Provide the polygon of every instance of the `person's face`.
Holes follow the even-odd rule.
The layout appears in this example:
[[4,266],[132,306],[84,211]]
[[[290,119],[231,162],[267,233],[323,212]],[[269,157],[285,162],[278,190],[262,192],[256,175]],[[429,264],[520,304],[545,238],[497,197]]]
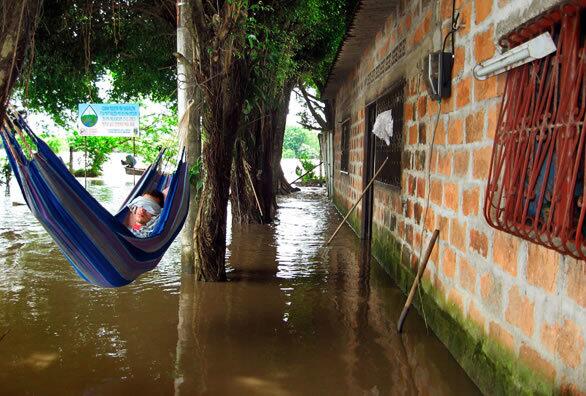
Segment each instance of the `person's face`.
[[149,212],[142,207],[136,207],[134,212],[135,218],[135,222],[145,225],[147,222],[151,220],[152,216]]

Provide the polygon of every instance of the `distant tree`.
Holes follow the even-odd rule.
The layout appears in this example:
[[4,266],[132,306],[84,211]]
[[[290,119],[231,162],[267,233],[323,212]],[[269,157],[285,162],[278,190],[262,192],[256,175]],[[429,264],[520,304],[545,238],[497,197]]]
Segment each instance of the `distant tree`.
[[294,154],[288,157],[284,155],[285,158],[312,159],[319,157],[319,144],[317,136],[315,133],[303,128],[295,127],[287,127],[285,131],[283,147],[284,152],[288,150],[289,155]]

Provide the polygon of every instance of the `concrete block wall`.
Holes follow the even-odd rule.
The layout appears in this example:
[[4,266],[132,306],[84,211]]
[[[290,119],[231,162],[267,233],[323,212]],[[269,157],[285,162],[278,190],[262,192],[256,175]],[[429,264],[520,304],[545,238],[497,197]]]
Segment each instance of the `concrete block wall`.
[[[426,280],[437,293],[440,304],[454,306],[463,320],[474,324],[484,336],[495,342],[556,389],[571,393],[586,392],[586,264],[489,227],[482,214],[487,177],[500,103],[505,79],[504,75],[479,81],[471,77],[474,64],[496,55],[498,37],[554,5],[558,1],[518,0],[457,0],[456,5],[463,25],[456,35],[452,96],[441,104],[438,118],[438,104],[429,98],[422,80],[421,59],[431,50],[438,50],[450,23],[452,0],[401,1],[375,38],[335,97],[335,201],[346,210],[355,201],[362,188],[363,145],[365,129],[365,108],[401,76],[406,78],[403,137],[404,147],[401,191],[375,182],[374,227],[389,235],[400,244],[401,262],[415,268],[421,243],[425,245],[434,228],[440,228],[440,237],[427,268]],[[402,41],[406,43],[405,56],[380,78],[369,85],[365,77]],[[351,119],[350,166],[348,174],[340,173],[341,121]],[[429,146],[434,141],[433,155],[429,157]],[[428,181],[426,170],[427,161],[431,170]],[[429,191],[429,206],[426,212],[426,196]]]

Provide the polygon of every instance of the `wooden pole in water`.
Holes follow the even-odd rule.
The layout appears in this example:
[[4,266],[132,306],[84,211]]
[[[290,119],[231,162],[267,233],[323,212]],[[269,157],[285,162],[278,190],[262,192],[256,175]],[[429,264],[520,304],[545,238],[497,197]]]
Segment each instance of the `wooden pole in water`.
[[388,156],[383,162],[372,178],[368,184],[364,189],[358,199],[351,208],[346,215],[333,234],[324,246],[327,246],[334,238],[341,228],[342,226],[361,200],[378,175],[382,170],[384,166],[388,160]]
[[404,307],[399,318],[397,325],[397,331],[401,333],[403,324],[412,302],[415,295],[415,292],[425,269],[430,256],[437,239],[439,235],[439,229],[435,229],[433,233],[430,241],[426,250],[424,258],[419,267],[418,271],[411,288],[407,299]]

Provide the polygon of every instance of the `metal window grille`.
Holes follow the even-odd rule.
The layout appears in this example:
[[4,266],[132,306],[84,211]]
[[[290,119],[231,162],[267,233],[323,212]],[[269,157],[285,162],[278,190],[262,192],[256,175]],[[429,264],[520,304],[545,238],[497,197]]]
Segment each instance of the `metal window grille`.
[[341,165],[340,167],[341,171],[348,172],[349,170],[349,160],[350,142],[350,124],[349,119],[342,124],[341,147]]
[[[403,146],[403,140],[402,136],[403,126],[404,98],[405,80],[401,79],[394,83],[388,93],[379,98],[376,102],[376,116],[382,112],[392,109],[393,121],[393,134],[389,146],[381,139],[375,136],[375,171],[379,168],[387,157],[389,158],[383,169],[378,175],[376,180],[397,188],[401,188],[401,161]],[[369,126],[369,133],[372,133],[372,126]]]
[[579,5],[565,4],[511,35],[507,41],[515,45],[548,30],[556,42],[557,51],[548,57],[520,67],[508,72],[494,143],[485,199],[484,213],[489,225],[579,259],[586,259],[586,246],[584,239],[586,232],[586,190],[585,154],[586,148],[586,46],[584,40],[585,29],[581,29],[585,14]]

